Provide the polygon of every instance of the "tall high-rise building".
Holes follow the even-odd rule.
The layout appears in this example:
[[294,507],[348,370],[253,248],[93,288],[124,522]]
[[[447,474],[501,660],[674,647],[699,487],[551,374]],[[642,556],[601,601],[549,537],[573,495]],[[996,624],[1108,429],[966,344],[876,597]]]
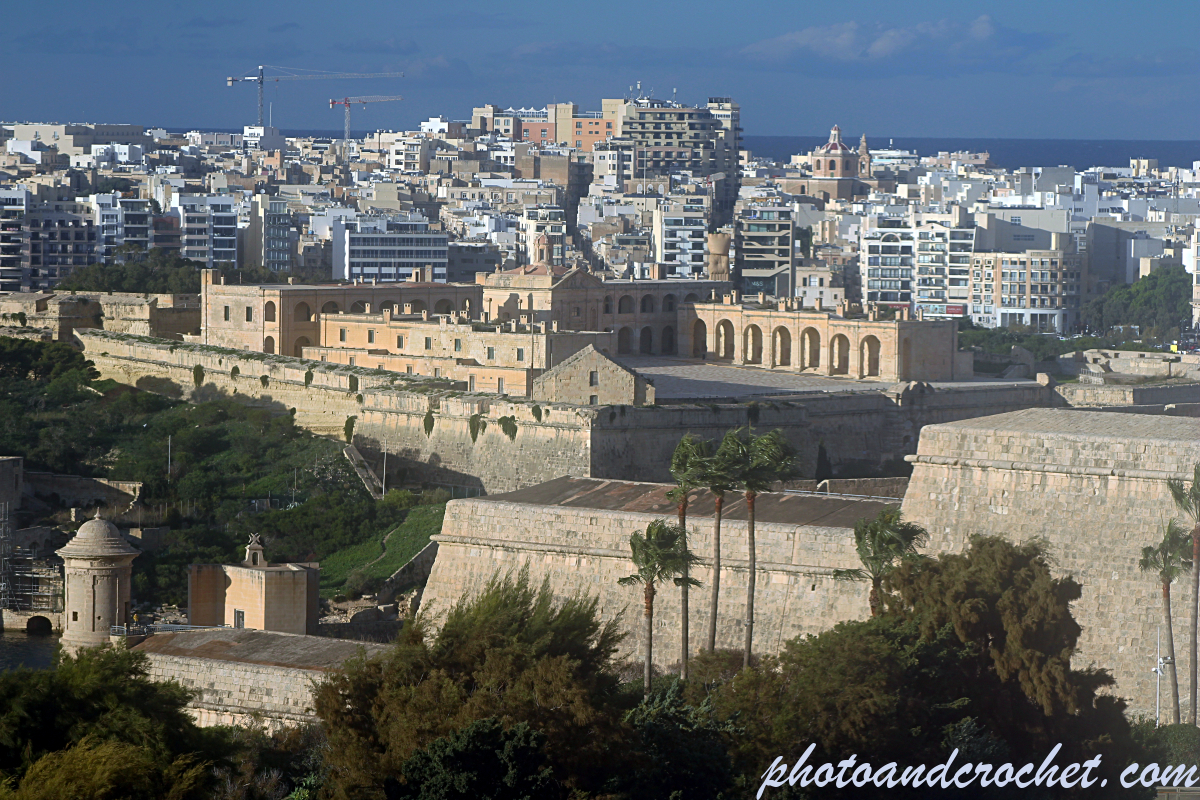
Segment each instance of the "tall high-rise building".
[[617,135],[633,141],[636,149],[631,178],[635,182],[645,179],[645,189],[669,181],[670,175],[685,172],[697,177],[712,179],[714,217],[718,226],[730,220],[740,185],[739,154],[741,147],[740,106],[727,97],[710,97],[706,106],[690,106],[680,103],[641,96],[635,99],[620,101],[604,100],[606,114],[612,108],[617,115]]

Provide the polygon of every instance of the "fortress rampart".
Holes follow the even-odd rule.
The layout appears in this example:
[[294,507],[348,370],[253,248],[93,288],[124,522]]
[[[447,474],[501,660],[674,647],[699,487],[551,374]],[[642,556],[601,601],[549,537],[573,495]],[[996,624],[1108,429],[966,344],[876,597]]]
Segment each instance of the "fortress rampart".
[[[1138,571],[1141,547],[1160,541],[1162,523],[1177,514],[1165,482],[1171,478],[1191,480],[1193,464],[1200,462],[1200,419],[1089,411],[1032,409],[987,418],[928,427],[922,432],[918,453],[908,459],[915,465],[903,505],[904,516],[930,530],[932,551],[962,551],[973,533],[999,535],[1016,542],[1043,538],[1057,573],[1072,576],[1083,586],[1083,596],[1072,608],[1084,630],[1075,666],[1097,665],[1112,671],[1117,680],[1115,692],[1130,699],[1134,713],[1154,713],[1156,639],[1162,620],[1161,587],[1156,577]],[[1186,670],[1191,637],[1186,624],[1191,593],[1188,579],[1172,585],[1176,643],[1182,701],[1187,704]]]
[[80,331],[85,351],[104,377],[179,398],[202,400],[224,395],[282,414],[293,410],[297,424],[321,435],[342,438],[350,424],[355,445],[372,458],[385,448],[404,465],[409,480],[473,487],[490,493],[509,491],[567,475],[639,480],[667,480],[670,454],[684,431],[714,440],[738,425],[781,429],[800,451],[800,467],[812,476],[822,446],[836,470],[857,467],[871,469],[915,451],[918,432],[923,425],[1063,402],[1053,389],[1033,382],[1008,386],[982,385],[935,391],[926,384],[912,383],[875,390],[806,393],[736,402],[633,406],[581,406],[467,393],[459,383],[373,369],[98,331]]

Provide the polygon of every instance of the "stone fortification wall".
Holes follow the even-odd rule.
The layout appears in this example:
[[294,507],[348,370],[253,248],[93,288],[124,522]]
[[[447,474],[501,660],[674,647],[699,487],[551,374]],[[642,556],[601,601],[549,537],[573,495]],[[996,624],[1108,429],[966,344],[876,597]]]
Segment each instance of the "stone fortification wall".
[[1055,389],[1069,405],[1076,407],[1088,407],[1150,405],[1200,402],[1200,383],[1166,385],[1106,385],[1070,384],[1057,386]]
[[302,724],[315,721],[312,686],[324,676],[321,671],[218,660],[214,659],[149,653],[150,679],[158,681],[174,680],[198,693],[188,708],[202,726],[238,724],[258,715],[275,724]]
[[[465,593],[474,592],[495,575],[527,568],[533,586],[549,576],[556,597],[565,598],[581,592],[598,597],[600,614],[605,621],[621,616],[621,628],[628,634],[620,653],[637,658],[641,646],[642,595],[640,588],[619,586],[617,580],[635,571],[629,556],[629,536],[663,514],[521,504],[484,499],[453,500],[448,506],[441,534],[434,537],[439,551],[422,600],[422,611],[438,618]],[[863,618],[869,614],[866,586],[832,580],[830,570],[858,566],[848,529],[767,523],[757,523],[758,571],[755,607],[755,647],[758,652],[777,652],[783,641],[805,633],[818,633],[840,620]],[[717,647],[740,649],[743,642],[748,561],[745,520],[726,518],[722,525],[722,565]],[[680,660],[680,596],[677,588],[663,587],[655,599],[655,663],[665,667]],[[704,586],[689,593],[690,648],[697,653],[706,639],[712,568],[706,565],[691,572]],[[690,546],[711,562],[712,519],[689,519]]]
[[66,506],[89,506],[99,503],[126,510],[139,498],[142,482],[118,481],[78,476],[26,471],[24,475],[24,493],[36,498],[50,500],[56,498],[59,504]]
[[922,425],[1063,402],[1052,389],[1035,383],[996,387],[984,385],[936,391],[926,384],[909,383],[874,392],[816,393],[759,399],[751,403],[674,404],[669,406],[583,406],[463,393],[461,385],[442,380],[267,354],[85,330],[79,334],[86,352],[104,376],[149,390],[196,401],[226,395],[282,414],[294,408],[297,424],[319,434],[342,439],[351,418],[354,442],[374,464],[386,446],[390,469],[404,468],[403,479],[502,492],[567,475],[639,480],[667,480],[670,455],[683,432],[716,440],[732,427],[751,424],[760,431],[780,427],[800,451],[800,466],[806,476],[814,473],[821,445],[836,470],[859,466],[874,468],[913,452]]
[[814,475],[819,447],[823,446],[836,471],[850,467],[873,468],[915,452],[918,433],[924,425],[1062,403],[1052,390],[1033,382],[1008,386],[984,386],[936,391],[926,384],[901,384],[880,392],[811,393],[801,396],[762,398],[748,404],[683,405],[609,408],[593,412],[591,476],[630,480],[669,481],[668,467],[671,453],[683,432],[717,440],[731,428],[751,424],[758,431],[780,428],[799,451],[798,465],[805,476]]
[[[1159,582],[1137,570],[1141,547],[1160,540],[1159,525],[1176,513],[1165,483],[1168,478],[1190,479],[1193,464],[1200,462],[1200,420],[1087,411],[1034,409],[989,418],[925,428],[902,509],[906,518],[926,526],[932,535],[932,551],[962,551],[972,533],[1000,535],[1014,541],[1045,539],[1056,569],[1082,583],[1083,596],[1072,608],[1084,630],[1076,666],[1092,664],[1111,670],[1117,679],[1116,693],[1129,698],[1134,712],[1153,714],[1155,703],[1154,664],[1157,633],[1163,617]],[[1190,639],[1184,611],[1190,601],[1190,583],[1185,580],[1173,585],[1176,649],[1180,660],[1181,694],[1188,694],[1184,677]]]

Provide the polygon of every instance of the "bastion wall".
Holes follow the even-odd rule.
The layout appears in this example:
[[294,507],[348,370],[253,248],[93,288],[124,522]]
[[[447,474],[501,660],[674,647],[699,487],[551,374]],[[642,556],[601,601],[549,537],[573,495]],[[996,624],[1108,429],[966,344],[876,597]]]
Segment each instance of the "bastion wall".
[[[514,574],[525,568],[534,587],[549,577],[554,595],[561,600],[581,592],[597,598],[602,620],[620,619],[620,629],[627,634],[619,653],[640,660],[643,605],[641,587],[619,586],[618,579],[635,572],[629,557],[629,536],[668,514],[533,505],[478,498],[450,501],[438,542],[437,557],[422,599],[422,610],[438,619],[465,593],[475,593],[495,575]],[[755,599],[755,651],[761,654],[778,652],[783,642],[798,635],[821,632],[841,620],[869,616],[866,585],[832,580],[831,569],[858,566],[849,529],[758,522],[756,529],[758,575]],[[746,521],[727,517],[722,524],[722,562],[717,635],[718,648],[742,648],[748,571]],[[689,544],[707,562],[690,574],[703,584],[689,591],[690,651],[698,654],[706,641],[712,576],[713,519],[689,518]],[[655,663],[665,668],[680,661],[681,602],[678,587],[660,587],[654,603]]]
[[[1156,638],[1163,620],[1160,582],[1137,568],[1142,546],[1160,542],[1163,521],[1178,515],[1165,482],[1171,477],[1191,481],[1193,464],[1200,463],[1200,419],[1087,411],[1035,409],[923,429],[918,454],[909,458],[914,468],[902,508],[905,517],[931,531],[931,552],[961,552],[972,534],[1000,535],[1014,542],[1044,539],[1056,573],[1071,576],[1082,585],[1082,596],[1072,610],[1083,631],[1075,667],[1094,665],[1110,670],[1117,680],[1114,692],[1129,699],[1133,713],[1154,714]],[[1182,703],[1188,705],[1187,666],[1191,637],[1186,624],[1191,595],[1189,580],[1181,580],[1172,585],[1174,629]],[[1170,692],[1163,680],[1164,704]]]
[[78,332],[86,353],[104,377],[178,398],[196,401],[225,396],[278,413],[293,412],[298,425],[318,434],[343,439],[349,425],[355,445],[376,463],[386,446],[392,471],[401,463],[405,480],[471,487],[489,493],[509,491],[565,475],[607,477],[631,480],[667,480],[670,455],[684,431],[715,440],[733,427],[749,424],[762,431],[779,427],[800,451],[799,465],[807,477],[812,475],[822,446],[836,471],[854,467],[875,468],[915,451],[917,433],[923,425],[1063,402],[1053,389],[1034,383],[1006,386],[970,386],[935,391],[926,384],[908,383],[877,391],[803,394],[738,402],[636,406],[581,406],[466,393],[462,384],[387,371],[99,331]]

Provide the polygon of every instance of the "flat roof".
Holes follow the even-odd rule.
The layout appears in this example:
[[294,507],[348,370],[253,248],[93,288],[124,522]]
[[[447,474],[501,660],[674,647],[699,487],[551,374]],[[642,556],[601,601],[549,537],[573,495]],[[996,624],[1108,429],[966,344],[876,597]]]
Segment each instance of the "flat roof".
[[1013,433],[1056,434],[1068,437],[1082,437],[1093,439],[1176,441],[1184,448],[1200,444],[1200,419],[1152,414],[1126,413],[1106,411],[1089,411],[1069,408],[1055,409],[1033,408],[971,419],[940,423],[937,427],[967,430],[982,430],[998,434]]
[[[548,482],[511,492],[474,498],[469,502],[503,502],[648,514],[673,519],[677,516],[677,503],[665,497],[674,485],[563,476]],[[756,521],[784,525],[850,528],[861,518],[877,516],[884,508],[900,505],[898,499],[875,498],[846,495],[787,491],[760,494],[756,501]],[[712,519],[715,515],[714,495],[706,490],[695,490],[689,494],[688,519]],[[747,520],[745,500],[740,492],[730,492],[726,496],[723,508],[723,519]]]
[[212,628],[150,635],[132,649],[149,654],[207,659],[318,671],[327,671],[339,668],[349,659],[364,651],[369,656],[382,652],[388,645],[322,637],[234,628]]

